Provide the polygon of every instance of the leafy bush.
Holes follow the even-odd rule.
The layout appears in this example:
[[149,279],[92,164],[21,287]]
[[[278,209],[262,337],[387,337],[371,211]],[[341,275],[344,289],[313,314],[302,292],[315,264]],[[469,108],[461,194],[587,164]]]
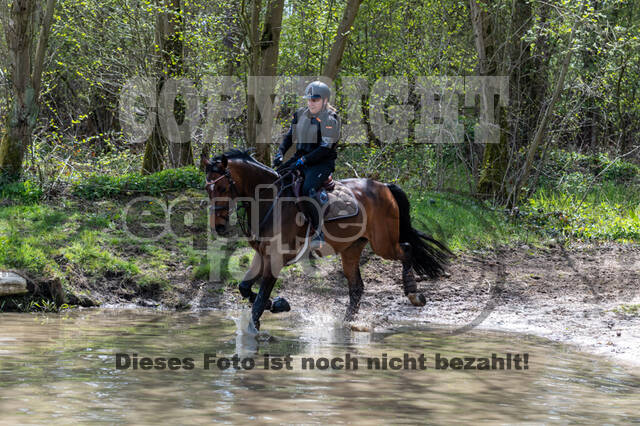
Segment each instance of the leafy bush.
[[587,184],[596,176],[598,181],[608,181],[620,184],[628,184],[636,179],[640,178],[640,167],[634,164],[620,160],[611,160],[606,153],[600,153],[591,155],[587,155],[576,152],[570,152],[563,150],[556,150],[548,153],[548,160],[543,169],[542,175],[545,177],[545,181],[553,186],[561,182],[569,174],[582,173]]
[[29,180],[15,182],[9,183],[5,183],[0,180],[0,199],[4,200],[7,199],[20,202],[24,204],[29,204],[38,202],[41,198],[43,194],[42,190],[34,183]]
[[585,240],[640,241],[640,220],[639,209],[631,205],[624,205],[616,202],[606,201],[598,201],[598,194],[592,194],[585,198],[574,195],[541,190],[536,193],[521,210],[525,223],[537,230],[554,237],[571,238]]
[[562,190],[569,192],[577,192],[581,193],[588,189],[590,181],[588,177],[581,172],[574,172],[563,175],[559,178],[558,187]]
[[640,175],[640,168],[633,164],[619,161],[614,163],[609,163],[610,165],[604,172],[602,175],[605,180],[609,180],[613,181],[617,183],[625,183],[630,182]]
[[190,188],[201,189],[204,184],[204,174],[197,168],[191,166],[177,169],[170,169],[146,176],[138,173],[132,173],[120,176],[98,175],[93,175],[74,184],[71,192],[76,196],[87,199],[99,199],[119,196],[147,194],[154,195],[164,192]]

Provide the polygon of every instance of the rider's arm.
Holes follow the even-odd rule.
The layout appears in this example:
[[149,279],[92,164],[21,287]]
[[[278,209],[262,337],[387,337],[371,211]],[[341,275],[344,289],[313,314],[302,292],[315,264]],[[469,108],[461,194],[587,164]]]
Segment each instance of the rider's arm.
[[338,156],[335,151],[335,146],[340,138],[340,119],[335,113],[328,116],[326,121],[322,122],[320,126],[321,140],[319,146],[310,153],[305,155],[304,162],[305,164],[310,165],[318,163],[328,159],[334,159]]

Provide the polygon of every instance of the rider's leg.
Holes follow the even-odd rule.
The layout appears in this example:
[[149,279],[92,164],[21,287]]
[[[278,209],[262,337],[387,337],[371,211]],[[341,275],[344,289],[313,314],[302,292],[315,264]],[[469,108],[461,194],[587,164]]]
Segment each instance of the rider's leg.
[[324,242],[324,236],[322,231],[321,214],[320,206],[315,198],[316,191],[321,187],[323,182],[326,180],[333,170],[332,164],[316,164],[305,169],[305,179],[302,190],[302,194],[313,199],[313,201],[305,200],[303,209],[316,233],[313,239],[315,248],[319,248]]

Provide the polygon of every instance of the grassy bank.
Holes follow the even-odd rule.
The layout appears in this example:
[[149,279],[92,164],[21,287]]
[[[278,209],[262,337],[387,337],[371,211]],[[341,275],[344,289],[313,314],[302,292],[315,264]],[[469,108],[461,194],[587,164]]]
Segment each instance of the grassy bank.
[[[216,279],[208,291],[221,292],[236,282],[251,261],[252,253],[245,242],[224,246],[207,239],[207,215],[205,194],[202,190],[203,176],[195,167],[168,171],[154,175],[92,176],[70,184],[64,194],[49,199],[30,181],[3,186],[0,208],[0,269],[14,269],[24,273],[37,283],[59,285],[70,305],[93,305],[118,301],[156,301],[175,308],[185,307],[188,297],[179,297],[191,284]],[[636,184],[639,174],[636,166],[624,163],[606,168],[608,159],[576,158],[572,169],[558,169],[568,164],[565,154],[558,154],[557,166],[543,172],[540,187],[517,211],[508,212],[463,195],[409,190],[415,226],[429,231],[456,251],[491,248],[495,246],[525,244],[536,246],[552,238],[559,243],[578,240],[601,241],[640,242],[640,190]],[[46,294],[34,298],[4,298],[0,309],[46,310],[54,309]],[[167,215],[168,207],[172,208],[171,221]]]

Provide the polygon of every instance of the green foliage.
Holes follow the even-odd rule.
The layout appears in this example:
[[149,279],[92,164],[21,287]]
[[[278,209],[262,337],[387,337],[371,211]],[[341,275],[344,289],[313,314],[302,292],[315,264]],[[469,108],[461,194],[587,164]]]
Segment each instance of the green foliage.
[[606,182],[621,184],[640,183],[640,168],[635,164],[618,159],[611,160],[607,153],[598,153],[590,155],[573,151],[559,150],[549,152],[547,163],[543,166],[542,181],[542,186],[558,186],[572,190],[585,189],[593,183]]
[[189,188],[200,189],[204,186],[204,174],[197,168],[192,166],[176,169],[169,169],[150,175],[143,175],[139,173],[132,173],[121,176],[99,175],[94,175],[74,184],[71,192],[76,196],[87,199],[98,199],[112,197],[148,194],[155,195],[165,192],[180,190]]
[[[560,193],[554,190],[544,189],[537,192],[522,209],[526,224],[541,232],[551,236],[566,239],[595,240],[640,241],[640,194],[637,192],[630,197],[625,187],[618,186],[605,188],[597,187],[596,190],[586,195],[566,193]],[[614,202],[615,198],[621,199],[628,197],[626,203]]]
[[58,304],[53,300],[41,298],[35,298],[30,295],[19,297],[6,297],[0,299],[0,313],[9,311],[30,312],[57,313],[76,307],[65,303],[63,304]]
[[34,182],[30,180],[7,183],[3,183],[0,179],[0,200],[11,200],[26,204],[35,203],[39,201],[42,197],[43,193],[42,189],[37,186]]
[[211,267],[211,263],[207,260],[206,256],[201,259],[201,261],[194,270],[193,275],[194,279],[208,280],[210,275]]

